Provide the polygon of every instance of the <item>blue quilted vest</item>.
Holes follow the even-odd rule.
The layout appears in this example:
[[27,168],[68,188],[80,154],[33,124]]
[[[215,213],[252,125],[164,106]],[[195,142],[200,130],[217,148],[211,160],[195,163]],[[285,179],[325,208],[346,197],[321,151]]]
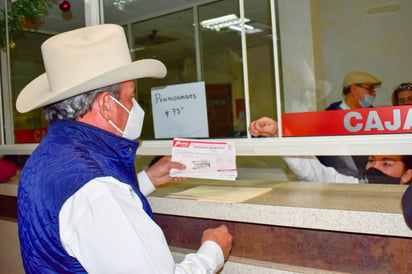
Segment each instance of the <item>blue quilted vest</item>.
[[21,175],[18,190],[18,225],[21,251],[24,267],[27,273],[87,273],[76,259],[68,255],[62,245],[59,235],[59,223],[58,216],[61,208],[65,201],[89,181],[96,177],[111,176],[131,186],[139,196],[147,213],[151,216],[152,212],[146,199],[138,188],[134,164],[135,155],[138,143],[115,135],[95,127],[76,121],[56,121],[49,126],[48,133],[27,161]]

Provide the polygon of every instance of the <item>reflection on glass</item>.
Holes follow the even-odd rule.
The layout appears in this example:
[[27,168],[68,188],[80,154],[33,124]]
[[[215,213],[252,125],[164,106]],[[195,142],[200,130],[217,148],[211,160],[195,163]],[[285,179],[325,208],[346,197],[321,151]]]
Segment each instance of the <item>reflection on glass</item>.
[[[276,119],[277,108],[281,108],[284,114],[321,111],[334,102],[341,101],[345,75],[352,71],[367,71],[383,81],[377,89],[373,106],[378,107],[391,105],[391,93],[399,84],[410,81],[408,64],[412,56],[409,48],[411,33],[409,12],[412,8],[412,2],[404,0],[391,4],[362,0],[321,0],[317,1],[285,0],[272,1],[264,0],[243,0],[246,20],[245,31],[248,78],[244,79],[244,60],[239,24],[212,29],[201,25],[203,21],[227,16],[236,21],[240,16],[239,0],[211,1],[191,1],[141,0],[124,2],[124,6],[114,5],[114,1],[104,1],[104,22],[123,25],[129,38],[131,53],[134,59],[156,58],[164,62],[169,70],[165,79],[144,79],[137,82],[138,99],[147,113],[142,139],[154,139],[150,92],[151,88],[166,85],[204,81],[206,85],[210,138],[244,137],[246,128],[245,110],[250,107],[251,120],[266,116]],[[43,71],[39,47],[42,41],[53,34],[84,26],[84,1],[71,1],[71,12],[62,13],[57,4],[49,6],[43,23],[37,31],[29,32],[25,36],[15,38],[16,47],[10,51],[11,100],[13,104],[21,88]],[[46,128],[41,109],[22,115],[11,110],[15,130]],[[276,107],[274,58],[276,54],[280,57],[281,105]],[[270,2],[275,2],[279,52],[273,53],[272,21]],[[249,102],[245,102],[245,88],[249,89]],[[3,73],[3,86],[7,76]]]
[[342,91],[345,75],[352,71],[361,71],[369,73],[382,80],[381,86],[376,89],[376,97],[373,106],[391,106],[390,96],[393,89],[401,83],[409,81],[410,77],[407,66],[408,61],[412,58],[411,52],[408,46],[411,42],[410,13],[412,6],[412,1],[399,1],[395,4],[376,1],[337,0],[300,1],[278,0],[279,27],[281,50],[284,103],[285,113],[323,110],[332,103],[343,100]]
[[208,27],[203,23],[204,26],[200,28],[201,42],[200,46],[202,54],[202,74],[206,83],[206,90],[208,98],[208,115],[210,127],[210,136],[215,138],[222,137],[236,137],[244,135],[245,126],[244,117],[244,92],[243,69],[242,64],[243,60],[241,48],[241,40],[240,31],[230,28],[230,20],[225,19],[231,16],[236,18],[233,26],[239,27],[239,3],[235,0],[230,0],[226,1],[220,1],[199,7],[199,22],[214,20],[220,20],[222,26],[214,29]]
[[[20,91],[25,85],[44,72],[44,69],[41,57],[40,45],[51,35],[36,33],[32,33],[28,32],[23,36],[13,37],[16,45],[10,52],[11,84],[13,98],[13,102],[15,102]],[[44,116],[42,109],[38,109],[25,113],[19,113],[13,106],[14,112],[14,128],[16,143],[26,143],[39,142],[46,132],[48,124]]]
[[[55,34],[84,26],[84,5],[83,1],[71,1],[71,10],[63,12],[56,1],[46,6],[46,15],[42,17],[37,29],[24,31],[24,33],[16,35],[9,33],[13,46],[9,47],[10,73],[10,81],[11,99],[13,103],[11,120],[13,121],[15,141],[17,143],[37,143],[46,134],[48,123],[45,119],[42,109],[37,109],[27,113],[20,113],[15,110],[15,102],[18,95],[22,88],[35,78],[44,72],[44,67],[42,61],[40,46],[47,39]],[[6,60],[6,51],[3,49],[2,61]],[[2,70],[2,76],[5,81],[6,72]],[[8,118],[8,113],[4,115]],[[7,6],[12,5],[14,1]],[[26,7],[29,9],[34,7]]]
[[193,10],[189,9],[148,20],[131,24],[131,31],[132,51],[136,60],[146,58],[154,58],[160,60],[166,65],[168,72],[167,76],[163,79],[142,79],[138,80],[137,85],[138,101],[142,106],[146,113],[144,127],[142,133],[142,139],[153,139],[154,135],[151,96],[151,89],[167,85],[186,83],[197,81],[196,74],[195,44],[193,22]]
[[[206,97],[209,131],[209,138],[222,138],[246,136],[246,131],[243,70],[242,63],[241,36],[237,25],[222,27],[218,30],[208,28],[200,22],[223,16],[228,16],[239,20],[239,1],[231,0],[229,1],[217,1],[172,13],[162,12],[162,8],[157,10],[150,9],[154,6],[154,1],[142,1],[126,4],[128,13],[136,9],[136,17],[126,25],[124,18],[120,21],[122,11],[112,5],[105,5],[105,22],[121,23],[130,34],[131,50],[135,59],[150,58],[155,58],[163,61],[168,69],[168,76],[163,79],[142,79],[137,82],[138,99],[146,113],[142,139],[154,139],[152,109],[150,93],[152,88],[167,85],[204,81],[206,86]],[[142,15],[136,6],[145,11],[144,20],[140,19]],[[199,22],[195,22],[195,12],[197,13]],[[180,4],[176,3],[175,9],[179,9]],[[160,5],[163,1],[155,1]]]
[[249,91],[250,97],[249,101],[251,110],[251,120],[264,116],[276,118],[275,76],[274,67],[273,38],[272,37],[272,26],[270,10],[270,1],[266,0],[245,0],[245,17],[251,20],[250,25],[254,28],[254,32],[246,35],[248,66],[248,73]]

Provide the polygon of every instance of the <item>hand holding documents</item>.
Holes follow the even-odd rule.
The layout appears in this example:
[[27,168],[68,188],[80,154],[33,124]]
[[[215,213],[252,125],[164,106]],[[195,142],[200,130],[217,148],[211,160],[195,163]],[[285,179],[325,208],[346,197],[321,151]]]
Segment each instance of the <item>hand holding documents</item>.
[[179,162],[185,164],[187,168],[183,170],[171,169],[169,175],[173,177],[201,178],[208,179],[236,180],[237,174],[235,148],[233,142],[218,142],[198,140],[175,138],[173,142],[172,153],[172,161]]

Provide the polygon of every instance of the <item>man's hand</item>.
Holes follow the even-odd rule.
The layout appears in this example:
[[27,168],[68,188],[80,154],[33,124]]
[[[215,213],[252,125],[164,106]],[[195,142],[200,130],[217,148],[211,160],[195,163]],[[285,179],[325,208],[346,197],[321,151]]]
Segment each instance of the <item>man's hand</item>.
[[252,136],[259,136],[272,137],[277,136],[278,132],[278,122],[268,117],[263,117],[250,123],[249,130],[249,131]]
[[177,162],[172,162],[171,160],[171,156],[164,156],[159,160],[152,165],[146,170],[146,174],[147,174],[151,181],[156,187],[170,182],[173,181],[183,180],[186,178],[180,177],[170,177],[169,174],[171,168],[180,169],[185,169],[186,167],[185,165]]
[[203,232],[202,241],[201,239],[202,244],[203,242],[208,240],[216,242],[221,248],[224,256],[224,258],[225,262],[228,258],[232,247],[232,236],[229,232],[227,227],[225,225],[221,225],[220,227],[207,229]]

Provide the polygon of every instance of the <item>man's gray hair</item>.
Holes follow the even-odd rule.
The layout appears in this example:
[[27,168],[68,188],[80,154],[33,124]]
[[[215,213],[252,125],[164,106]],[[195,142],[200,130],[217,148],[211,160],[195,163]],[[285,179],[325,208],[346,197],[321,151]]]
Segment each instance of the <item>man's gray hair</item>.
[[47,106],[44,109],[45,116],[48,122],[52,122],[56,120],[75,120],[82,117],[85,114],[91,109],[92,105],[98,96],[103,92],[107,91],[111,93],[114,98],[119,99],[120,84],[116,84],[112,85],[96,89],[58,102]]

